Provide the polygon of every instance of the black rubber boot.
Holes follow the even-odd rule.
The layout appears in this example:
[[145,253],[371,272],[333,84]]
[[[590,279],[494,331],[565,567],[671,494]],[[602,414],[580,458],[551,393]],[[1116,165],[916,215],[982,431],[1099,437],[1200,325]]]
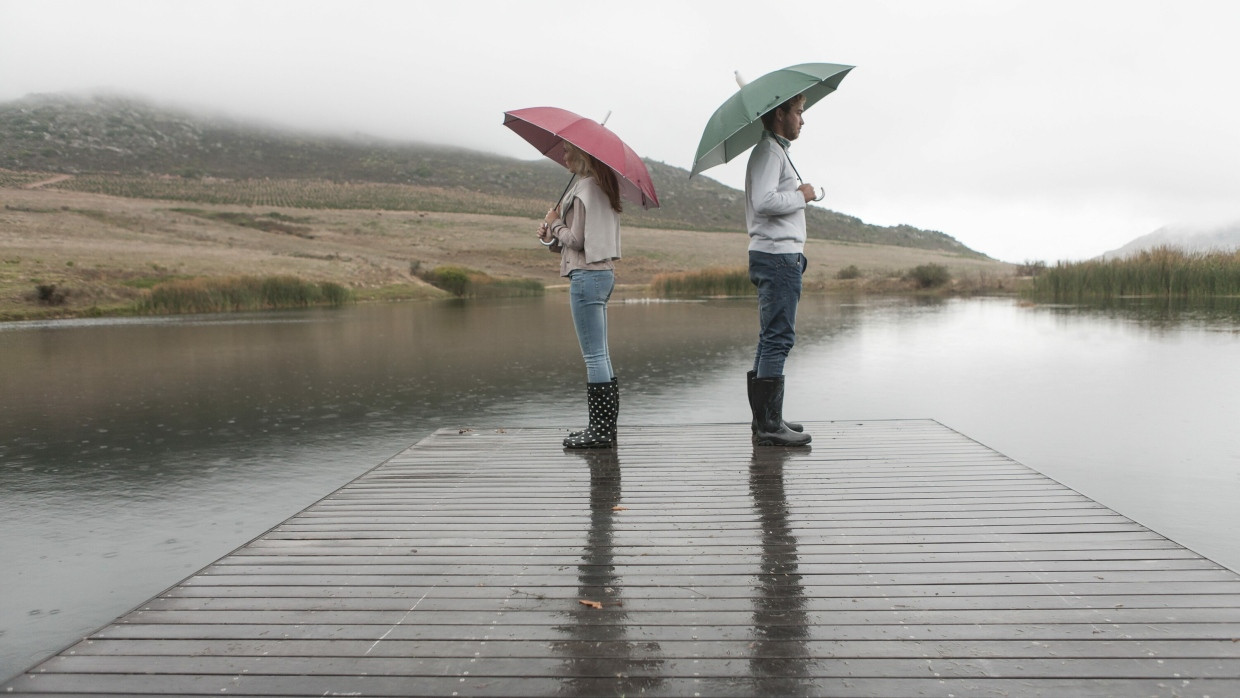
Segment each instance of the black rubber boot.
[[[577,438],[582,436],[586,430],[581,430],[569,433],[569,438]],[[611,379],[611,383],[615,386],[618,392],[618,382],[617,378],[613,376]],[[590,418],[592,424],[595,420],[595,416],[592,411]],[[617,413],[618,411],[618,403],[617,405]],[[596,385],[603,385],[601,384],[593,384]],[[588,383],[587,386],[592,385]]]
[[616,426],[619,404],[618,382],[614,378],[608,383],[587,383],[587,396],[589,416],[589,426],[583,431],[571,434],[563,440],[563,447],[572,449],[593,448],[610,448],[616,445]]
[[[747,372],[747,390],[749,402],[753,416],[751,423],[751,432],[756,434],[758,421],[758,406],[755,399],[755,393],[753,387],[753,382],[756,377],[756,371],[751,370]],[[783,421],[783,425],[788,429],[795,432],[803,432],[803,425],[798,423],[794,423]]]
[[755,378],[753,382],[756,409],[757,428],[753,436],[753,445],[764,446],[796,447],[808,445],[811,441],[810,435],[788,429],[782,419],[782,409],[784,394],[784,376],[766,378]]

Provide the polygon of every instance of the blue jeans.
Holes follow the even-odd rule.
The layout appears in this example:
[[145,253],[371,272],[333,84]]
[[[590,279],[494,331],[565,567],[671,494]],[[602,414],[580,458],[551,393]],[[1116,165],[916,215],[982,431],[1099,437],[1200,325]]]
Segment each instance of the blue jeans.
[[749,251],[749,275],[758,292],[760,330],[754,365],[757,378],[765,378],[782,376],[785,361],[795,342],[795,329],[796,313],[802,289],[802,276],[808,263],[803,254],[775,254]]
[[614,272],[610,270],[593,270],[577,269],[570,272],[570,306],[575,327],[587,371],[587,382],[592,383],[604,383],[612,381],[613,373],[608,347],[607,320],[607,304],[614,287]]

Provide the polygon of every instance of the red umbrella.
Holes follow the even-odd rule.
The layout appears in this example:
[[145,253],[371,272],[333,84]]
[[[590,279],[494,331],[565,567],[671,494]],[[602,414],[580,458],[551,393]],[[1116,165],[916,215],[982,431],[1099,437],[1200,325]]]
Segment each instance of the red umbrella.
[[592,120],[562,109],[551,107],[536,107],[505,112],[504,125],[510,128],[545,155],[563,166],[567,167],[563,143],[567,141],[610,167],[617,174],[621,197],[647,209],[660,206],[649,172],[639,156],[617,136],[605,127]]

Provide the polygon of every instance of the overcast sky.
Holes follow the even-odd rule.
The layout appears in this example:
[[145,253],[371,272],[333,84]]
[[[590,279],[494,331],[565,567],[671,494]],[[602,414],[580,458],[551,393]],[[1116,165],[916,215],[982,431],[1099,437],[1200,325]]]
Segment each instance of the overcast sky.
[[[857,65],[835,92],[806,113],[806,127],[790,153],[806,180],[827,188],[825,206],[880,225],[906,224],[943,231],[975,249],[1007,261],[1079,259],[1102,253],[1165,225],[1240,222],[1240,98],[1238,91],[1240,4],[1231,0],[848,1],[773,2],[538,2],[388,2],[373,0],[77,0],[0,0],[0,102],[36,93],[117,90],[162,102],[304,128],[449,144],[526,159],[536,157],[531,148],[501,124],[504,110],[553,104],[599,120],[612,111],[608,125],[643,156],[688,169],[708,116],[735,90],[734,69],[751,78],[802,61]],[[743,187],[744,156],[705,174],[732,186]]]

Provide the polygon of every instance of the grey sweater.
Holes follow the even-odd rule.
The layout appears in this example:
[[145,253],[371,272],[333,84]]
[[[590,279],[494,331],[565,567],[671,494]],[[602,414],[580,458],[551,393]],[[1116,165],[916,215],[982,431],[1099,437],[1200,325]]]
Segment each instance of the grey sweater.
[[749,250],[775,254],[803,253],[806,237],[805,200],[798,188],[800,184],[786,153],[777,141],[777,136],[767,131],[750,154],[746,174],[746,221],[750,241]]

